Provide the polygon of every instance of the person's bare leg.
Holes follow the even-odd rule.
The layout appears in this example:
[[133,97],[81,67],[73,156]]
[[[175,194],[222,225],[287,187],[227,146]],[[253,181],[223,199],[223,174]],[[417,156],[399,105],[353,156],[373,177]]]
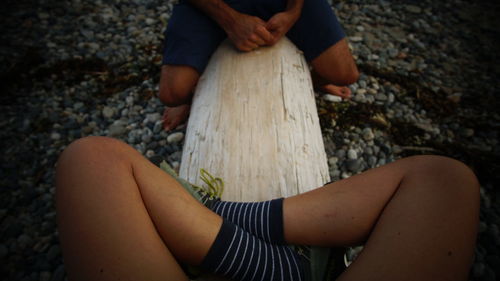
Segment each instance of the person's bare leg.
[[334,246],[356,245],[366,242],[363,252],[338,280],[466,280],[473,254],[479,217],[479,186],[474,174],[462,163],[448,158],[436,156],[418,156],[401,160],[300,195],[285,199],[284,204],[284,225],[286,242]]
[[346,86],[358,81],[359,73],[351,53],[348,46],[347,40],[345,38],[330,47],[310,62],[313,68],[312,75],[313,82],[316,89],[324,91],[331,94],[347,98],[351,97],[351,90]]
[[187,120],[189,114],[191,101],[194,90],[200,75],[193,67],[182,65],[163,65],[161,71],[159,97],[162,102],[167,106],[163,115],[163,126],[166,131],[174,129],[179,125],[183,123]]
[[192,264],[199,264],[208,251],[216,236],[222,222],[220,218],[195,200],[172,178],[151,163],[129,146],[117,140],[99,137],[89,137],[77,141],[70,145],[61,156],[57,165],[56,202],[59,233],[66,266],[70,280],[188,280],[174,258]]

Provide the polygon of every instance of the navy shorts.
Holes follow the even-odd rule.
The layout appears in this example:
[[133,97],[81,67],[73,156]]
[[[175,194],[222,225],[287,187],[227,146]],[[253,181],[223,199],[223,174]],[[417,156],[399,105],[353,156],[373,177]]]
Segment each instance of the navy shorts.
[[[227,37],[225,31],[214,21],[202,12],[185,1],[181,0],[174,8],[172,15],[165,32],[165,38],[163,64],[182,65],[188,65],[193,67],[201,74],[204,70],[211,56],[221,42]],[[307,61],[311,61],[328,48],[346,36],[345,35],[331,7],[326,0],[305,0],[300,17],[286,35],[304,54]],[[228,5],[239,12],[259,17],[265,21],[275,14],[285,10],[287,0],[224,0]]]

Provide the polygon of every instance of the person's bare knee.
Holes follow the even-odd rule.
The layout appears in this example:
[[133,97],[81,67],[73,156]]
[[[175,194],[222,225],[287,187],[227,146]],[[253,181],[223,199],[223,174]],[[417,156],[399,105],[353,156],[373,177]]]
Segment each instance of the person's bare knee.
[[60,184],[58,184],[63,177],[74,175],[72,169],[78,169],[82,167],[84,163],[91,163],[84,166],[96,169],[105,169],[104,165],[113,165],[117,166],[122,165],[127,165],[127,157],[133,149],[129,147],[124,143],[115,139],[104,137],[92,136],[79,139],[71,143],[63,152],[60,156],[57,162],[56,178],[57,182],[56,186],[59,188]]
[[451,195],[457,195],[457,198],[461,198],[473,204],[478,206],[479,202],[479,183],[473,171],[463,163],[457,160],[448,157],[427,155],[425,156],[416,156],[410,157],[406,160],[411,162],[412,168],[409,173],[414,175],[407,175],[406,177],[410,176],[421,177],[422,184],[426,182],[426,180],[438,182],[443,189]]
[[178,66],[166,65],[162,67],[160,83],[159,96],[160,100],[166,105],[172,107],[190,103],[194,89],[199,77],[199,75],[194,68],[187,66]]
[[344,86],[349,85],[355,82],[359,79],[359,72],[352,55],[349,49],[348,44],[346,39],[342,39],[342,40],[331,46],[317,57],[311,61],[314,71],[325,80],[338,86]]

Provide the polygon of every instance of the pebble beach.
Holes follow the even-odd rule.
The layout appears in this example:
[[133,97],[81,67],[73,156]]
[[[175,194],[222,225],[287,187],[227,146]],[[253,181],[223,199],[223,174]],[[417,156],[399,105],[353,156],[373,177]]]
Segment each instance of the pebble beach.
[[[21,0],[6,2],[0,13],[1,38],[0,57],[0,140],[2,149],[0,164],[0,279],[18,281],[61,281],[67,279],[58,238],[54,200],[54,167],[59,155],[72,141],[85,136],[108,136],[121,139],[147,157],[162,156],[175,168],[180,166],[185,130],[185,125],[166,133],[162,128],[161,118],[164,107],[157,97],[164,33],[175,1],[163,0]],[[468,280],[494,281],[500,278],[500,49],[500,5],[489,1],[417,1],[351,0],[347,1],[333,1],[332,6],[344,28],[361,74],[359,81],[351,85],[352,98],[346,101],[320,92],[316,93],[317,106],[332,180],[339,180],[406,156],[424,154],[445,155],[462,161],[474,170],[481,184],[481,205],[479,231],[474,260]]]

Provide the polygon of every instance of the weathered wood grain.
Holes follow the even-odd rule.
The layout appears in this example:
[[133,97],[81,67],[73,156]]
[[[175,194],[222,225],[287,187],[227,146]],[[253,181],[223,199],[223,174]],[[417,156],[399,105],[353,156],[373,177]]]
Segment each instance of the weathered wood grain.
[[284,38],[273,47],[264,47],[248,53],[239,52],[227,41],[222,44],[212,57],[196,88],[187,129],[179,175],[193,183],[201,184],[199,177],[199,169],[204,168],[214,175],[222,177],[225,182],[224,200],[243,201],[260,201],[280,197],[286,197],[307,191],[322,185],[329,180],[327,161],[316,108],[309,68],[302,54],[288,39]]

